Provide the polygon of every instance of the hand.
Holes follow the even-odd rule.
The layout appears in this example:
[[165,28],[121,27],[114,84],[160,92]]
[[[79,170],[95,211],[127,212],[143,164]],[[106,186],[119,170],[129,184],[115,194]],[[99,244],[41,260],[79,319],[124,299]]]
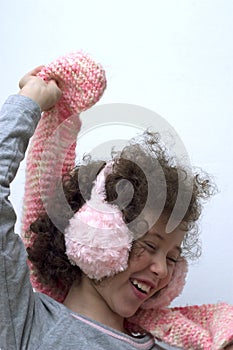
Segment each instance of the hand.
[[50,109],[54,106],[61,96],[61,91],[54,80],[49,80],[51,81],[46,82],[41,78],[36,76],[38,72],[42,69],[43,66],[39,66],[25,75],[25,76],[20,79],[19,85],[20,89],[19,94],[30,98],[36,102],[40,107],[42,112]]

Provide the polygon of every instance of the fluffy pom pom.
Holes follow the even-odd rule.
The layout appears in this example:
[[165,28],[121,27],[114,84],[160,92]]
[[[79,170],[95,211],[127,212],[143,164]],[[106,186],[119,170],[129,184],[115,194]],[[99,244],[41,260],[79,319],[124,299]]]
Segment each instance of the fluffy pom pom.
[[69,225],[65,231],[66,254],[71,262],[80,267],[83,272],[92,279],[100,280],[105,277],[110,277],[126,269],[128,265],[128,259],[133,237],[126,224],[124,223],[121,212],[117,206],[109,204],[104,200],[105,194],[104,188],[106,176],[111,172],[113,163],[109,162],[97,177],[92,192],[91,198],[74,216],[70,221]]
[[66,253],[70,261],[80,267],[85,274],[91,278],[99,280],[105,277],[111,276],[126,269],[128,264],[128,258],[132,240],[132,235],[123,221],[122,216],[118,209],[113,210],[113,207],[107,204],[101,206],[101,210],[98,210],[92,207],[90,200],[74,216],[70,221],[68,228],[65,231]]

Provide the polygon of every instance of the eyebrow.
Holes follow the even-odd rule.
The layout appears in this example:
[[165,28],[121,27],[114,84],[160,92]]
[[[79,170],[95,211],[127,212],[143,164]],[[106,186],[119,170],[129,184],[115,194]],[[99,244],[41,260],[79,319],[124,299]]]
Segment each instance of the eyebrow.
[[[154,232],[153,234],[158,238],[163,241],[165,240],[164,237],[159,234],[160,233]],[[174,248],[178,250],[181,255],[182,251],[182,250],[180,246],[175,246]]]

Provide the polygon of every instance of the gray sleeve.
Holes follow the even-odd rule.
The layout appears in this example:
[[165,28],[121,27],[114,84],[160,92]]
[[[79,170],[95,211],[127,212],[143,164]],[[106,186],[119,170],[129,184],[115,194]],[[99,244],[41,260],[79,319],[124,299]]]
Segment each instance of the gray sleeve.
[[20,349],[20,344],[25,333],[25,328],[26,324],[30,324],[32,317],[34,300],[33,293],[29,278],[29,273],[26,261],[26,254],[23,243],[18,235],[14,233],[14,228],[16,217],[15,212],[9,200],[10,188],[10,184],[14,178],[18,169],[21,160],[23,159],[29,140],[33,133],[39,120],[41,113],[39,106],[33,101],[26,97],[18,95],[12,95],[7,100],[3,106],[0,115],[0,350]]

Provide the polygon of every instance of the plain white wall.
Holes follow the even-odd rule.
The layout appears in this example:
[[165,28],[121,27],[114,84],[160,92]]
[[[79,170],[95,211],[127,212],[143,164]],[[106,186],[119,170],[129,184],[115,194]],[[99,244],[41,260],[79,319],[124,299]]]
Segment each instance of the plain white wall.
[[[0,74],[1,78],[0,99],[1,104],[9,94],[16,92],[19,78],[26,72],[38,65],[48,63],[59,56],[69,52],[81,49],[92,54],[107,69],[108,87],[100,103],[122,102],[141,105],[157,112],[173,125],[185,144],[193,163],[213,174],[220,191],[206,207],[202,223],[203,256],[198,263],[191,265],[184,293],[174,303],[178,305],[224,301],[233,303],[232,253],[233,239],[233,214],[233,180],[232,150],[233,140],[233,46],[232,41],[233,23],[232,19],[233,5],[232,0],[205,0],[201,1],[181,0],[144,0],[117,0],[82,1],[72,0],[42,0],[38,1],[22,0],[9,0],[1,2],[0,21],[1,51],[0,56]],[[12,200],[20,218],[24,178],[24,165],[22,165],[13,186]],[[19,222],[16,228],[19,232]]]

